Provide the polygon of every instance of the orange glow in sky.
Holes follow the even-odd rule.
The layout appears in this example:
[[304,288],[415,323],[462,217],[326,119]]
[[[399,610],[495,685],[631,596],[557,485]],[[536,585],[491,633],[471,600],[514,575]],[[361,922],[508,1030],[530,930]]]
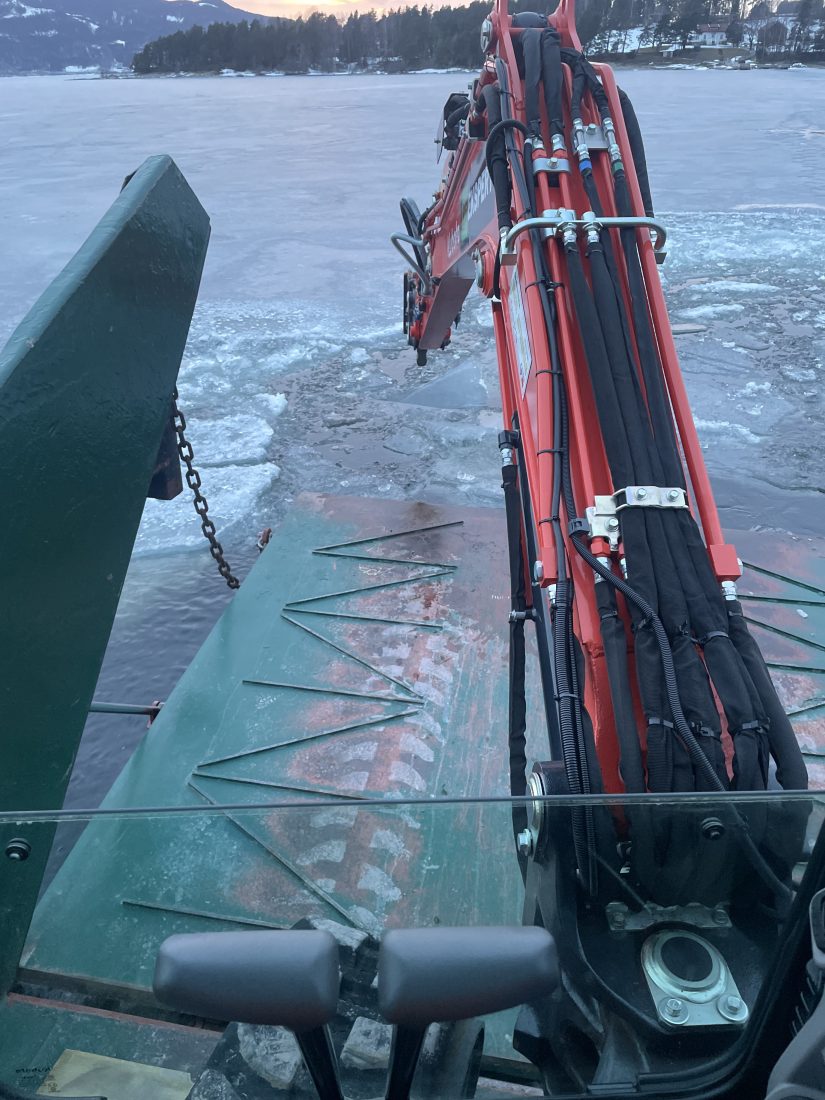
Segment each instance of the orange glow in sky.
[[[227,0],[233,6],[246,11],[267,15],[295,18],[306,16],[315,11],[344,18],[352,12],[380,11],[409,6],[415,0],[315,0],[311,4],[305,0]],[[447,3],[453,6],[463,6],[468,0],[438,0],[434,3],[430,0],[419,0],[420,4],[426,3],[430,6],[440,7]]]

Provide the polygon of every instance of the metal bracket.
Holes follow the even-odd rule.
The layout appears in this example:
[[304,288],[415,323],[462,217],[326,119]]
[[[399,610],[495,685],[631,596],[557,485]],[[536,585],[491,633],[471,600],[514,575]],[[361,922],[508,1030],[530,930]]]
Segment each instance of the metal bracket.
[[601,538],[608,541],[612,550],[617,550],[619,545],[620,529],[613,497],[596,495],[595,500],[595,507],[587,507],[586,516],[589,525],[591,538]]
[[[656,932],[645,940],[641,950],[642,969],[660,1022],[675,1027],[698,1027],[743,1025],[749,1017],[749,1010],[721,952],[705,938],[687,930],[671,928]],[[686,961],[692,958],[694,966],[701,960],[702,977],[697,978]],[[683,969],[681,974],[674,971],[673,966]],[[683,957],[680,967],[680,953]]]
[[681,924],[700,929],[730,928],[732,924],[726,909],[720,905],[712,909],[699,903],[689,903],[683,906],[660,906],[650,902],[646,903],[643,908],[635,911],[622,902],[615,901],[607,904],[606,915],[610,930],[625,932],[646,930],[660,924]]
[[644,486],[629,486],[616,492],[613,496],[616,513],[627,507],[687,508],[688,504],[685,490],[678,487],[662,487],[646,485]]
[[618,549],[620,533],[619,512],[628,507],[651,507],[672,509],[689,508],[685,490],[678,487],[647,486],[628,486],[619,490],[611,496],[598,495],[594,498],[595,506],[586,508],[586,516],[589,526],[590,537],[606,539],[613,550]]
[[584,127],[585,141],[589,151],[606,151],[609,146],[603,127],[600,124],[590,123]]
[[542,172],[553,173],[558,173],[562,172],[569,173],[570,168],[568,159],[555,156],[543,157],[534,159],[532,165],[534,176]]

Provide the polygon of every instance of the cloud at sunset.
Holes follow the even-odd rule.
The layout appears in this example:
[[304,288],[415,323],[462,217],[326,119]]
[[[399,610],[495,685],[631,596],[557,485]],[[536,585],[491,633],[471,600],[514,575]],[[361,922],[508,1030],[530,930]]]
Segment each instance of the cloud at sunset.
[[[294,18],[305,17],[313,12],[345,17],[353,12],[364,12],[372,10],[379,12],[412,5],[404,0],[346,0],[317,0],[313,3],[308,3],[304,0],[227,0],[233,6],[259,14]],[[450,6],[465,6],[469,0],[449,0]],[[444,3],[435,3],[428,2],[427,7],[443,7]]]

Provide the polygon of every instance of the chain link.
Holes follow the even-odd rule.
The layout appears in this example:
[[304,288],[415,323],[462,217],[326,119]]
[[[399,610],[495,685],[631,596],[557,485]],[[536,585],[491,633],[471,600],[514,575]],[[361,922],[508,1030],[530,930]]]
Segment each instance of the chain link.
[[192,446],[186,436],[186,420],[178,405],[178,392],[176,388],[173,392],[173,417],[177,440],[179,456],[186,469],[185,479],[193,495],[194,508],[200,519],[203,533],[209,544],[210,552],[218,567],[219,572],[231,589],[238,589],[241,583],[232,573],[221,544],[217,537],[216,528],[208,513],[208,502],[201,490],[202,484],[200,475],[194,464],[194,454]]

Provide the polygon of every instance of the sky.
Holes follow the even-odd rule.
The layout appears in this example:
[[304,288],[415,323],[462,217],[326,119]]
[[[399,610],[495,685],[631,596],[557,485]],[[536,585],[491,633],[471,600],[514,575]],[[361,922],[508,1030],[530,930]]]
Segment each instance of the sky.
[[[314,0],[310,3],[305,0],[226,0],[233,6],[241,9],[266,15],[276,15],[294,18],[307,15],[314,11],[345,17],[353,11],[385,10],[409,6],[417,0]],[[419,3],[440,7],[448,3],[452,6],[462,6],[470,0],[418,0]]]

